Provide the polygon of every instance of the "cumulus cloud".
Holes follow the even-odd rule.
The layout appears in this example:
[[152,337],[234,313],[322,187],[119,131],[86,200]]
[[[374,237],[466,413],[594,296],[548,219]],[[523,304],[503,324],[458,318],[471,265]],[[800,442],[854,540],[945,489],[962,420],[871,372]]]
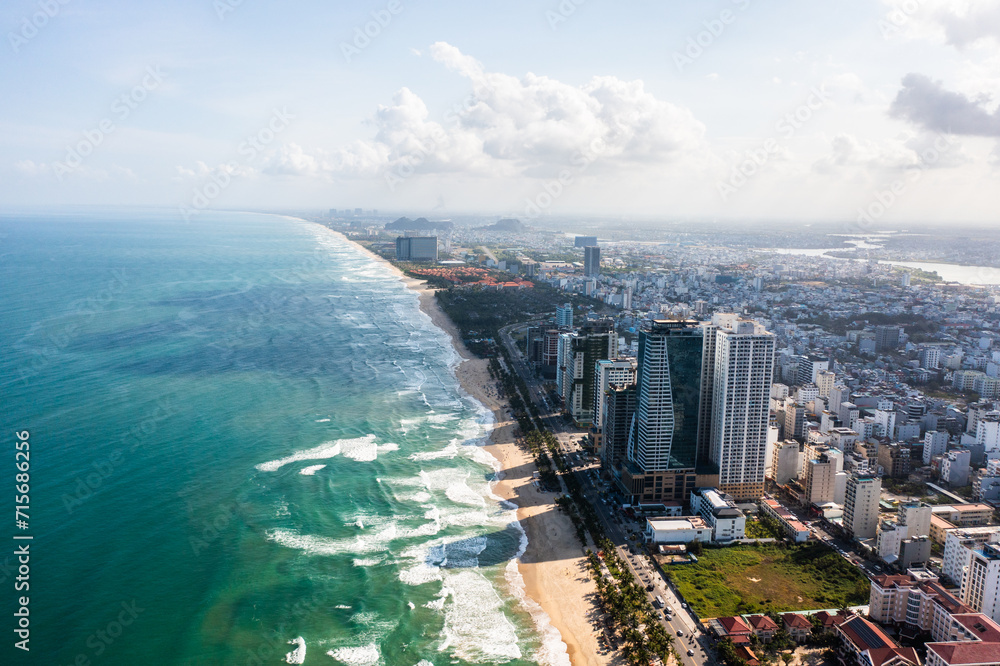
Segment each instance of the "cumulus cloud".
[[1000,5],[994,0],[922,0],[918,3],[904,3],[899,0],[882,0],[891,8],[888,14],[886,25],[913,38],[921,38],[948,44],[960,49],[975,46],[982,46],[992,42],[992,46],[1000,45]]
[[920,127],[933,132],[989,137],[1000,137],[1000,112],[986,110],[985,105],[990,99],[985,95],[971,99],[962,94],[945,89],[940,81],[934,81],[922,74],[910,73],[903,78],[902,86],[890,108],[890,115],[906,120]]
[[883,174],[915,168],[928,169],[955,168],[968,163],[970,159],[962,152],[960,143],[954,139],[937,134],[924,132],[917,134],[904,134],[890,140],[876,141],[861,139],[849,134],[838,134],[831,139],[829,152],[813,164],[813,171],[825,175],[839,174],[851,177],[866,174]]
[[829,174],[853,168],[861,168],[867,170],[899,170],[917,164],[919,159],[913,150],[896,142],[877,142],[859,139],[852,135],[843,133],[835,136],[830,140],[830,152],[818,160],[813,165],[813,170],[818,173]]
[[430,46],[429,54],[435,61],[470,81],[472,94],[445,114],[440,123],[429,119],[428,107],[416,93],[404,87],[394,95],[391,106],[380,106],[371,120],[377,132],[371,140],[357,141],[329,155],[285,147],[270,156],[267,169],[309,175],[318,173],[346,177],[367,177],[390,172],[448,173],[459,172],[473,175],[547,177],[571,166],[584,154],[599,153],[601,158],[616,166],[668,163],[695,153],[702,145],[705,128],[688,110],[659,99],[645,90],[642,81],[624,81],[612,76],[596,77],[580,87],[530,73],[521,78],[487,70],[480,61],[441,41]]
[[211,176],[214,174],[227,174],[231,176],[246,177],[252,177],[258,174],[257,170],[250,166],[234,162],[226,163],[221,163],[212,168],[204,162],[199,160],[190,168],[179,165],[175,167],[176,175],[171,179],[175,181],[186,181],[194,179],[203,179]]

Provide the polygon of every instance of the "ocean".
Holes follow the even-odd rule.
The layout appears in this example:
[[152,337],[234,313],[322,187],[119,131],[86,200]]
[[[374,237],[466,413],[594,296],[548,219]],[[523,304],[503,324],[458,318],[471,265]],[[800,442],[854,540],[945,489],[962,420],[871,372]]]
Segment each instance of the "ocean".
[[[447,336],[418,309],[418,298],[384,265],[337,234],[302,220],[272,215],[205,212],[188,222],[169,211],[114,209],[0,215],[0,313],[0,394],[8,460],[0,477],[10,514],[3,565],[5,664],[322,664],[426,666],[430,664],[546,663],[554,640],[536,606],[525,600],[514,560],[527,543],[512,509],[490,492],[497,464],[481,446],[494,421],[490,412],[460,389],[453,373],[459,359]],[[15,432],[30,432],[30,505],[26,527],[14,525]],[[13,648],[20,595],[30,595],[30,653]],[[30,542],[30,591],[15,592],[16,546]]]

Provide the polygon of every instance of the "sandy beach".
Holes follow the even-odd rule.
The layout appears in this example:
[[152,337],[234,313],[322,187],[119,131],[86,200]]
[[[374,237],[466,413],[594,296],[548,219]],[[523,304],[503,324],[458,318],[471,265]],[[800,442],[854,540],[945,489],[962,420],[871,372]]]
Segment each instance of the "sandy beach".
[[595,602],[596,586],[587,573],[585,556],[570,518],[554,505],[555,494],[539,492],[532,483],[532,473],[536,470],[532,457],[516,443],[513,430],[516,425],[507,414],[506,401],[499,396],[497,383],[490,377],[487,360],[475,358],[467,351],[455,326],[437,304],[433,290],[424,281],[410,278],[380,257],[370,253],[396,271],[407,286],[419,294],[420,306],[436,325],[449,334],[457,351],[463,359],[455,372],[463,389],[493,411],[497,422],[487,449],[499,462],[502,469],[493,492],[518,506],[517,516],[527,534],[528,545],[518,565],[525,587],[525,594],[546,613],[552,626],[560,633],[573,666],[594,666],[613,663],[611,655],[598,655],[599,617]]

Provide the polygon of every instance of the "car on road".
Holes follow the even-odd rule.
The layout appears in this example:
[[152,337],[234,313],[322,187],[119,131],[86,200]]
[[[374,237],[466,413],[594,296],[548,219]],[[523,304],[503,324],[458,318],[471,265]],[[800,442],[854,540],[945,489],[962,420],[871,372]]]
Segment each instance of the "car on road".
[[646,590],[649,591],[653,591],[654,587],[651,583],[646,586]]
[[684,635],[682,630],[678,630],[675,634],[679,637],[683,637],[683,635]]
[[687,651],[687,655],[690,656],[694,656],[694,654],[695,654],[693,649],[688,649]]

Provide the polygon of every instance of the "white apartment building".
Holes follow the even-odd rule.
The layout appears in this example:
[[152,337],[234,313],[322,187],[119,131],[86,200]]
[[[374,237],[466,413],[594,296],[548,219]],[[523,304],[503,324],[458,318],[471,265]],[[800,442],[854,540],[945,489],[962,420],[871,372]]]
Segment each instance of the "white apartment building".
[[876,476],[852,474],[847,481],[844,510],[843,526],[852,537],[858,540],[873,538],[877,535],[878,519],[878,505],[881,488],[881,479]]

